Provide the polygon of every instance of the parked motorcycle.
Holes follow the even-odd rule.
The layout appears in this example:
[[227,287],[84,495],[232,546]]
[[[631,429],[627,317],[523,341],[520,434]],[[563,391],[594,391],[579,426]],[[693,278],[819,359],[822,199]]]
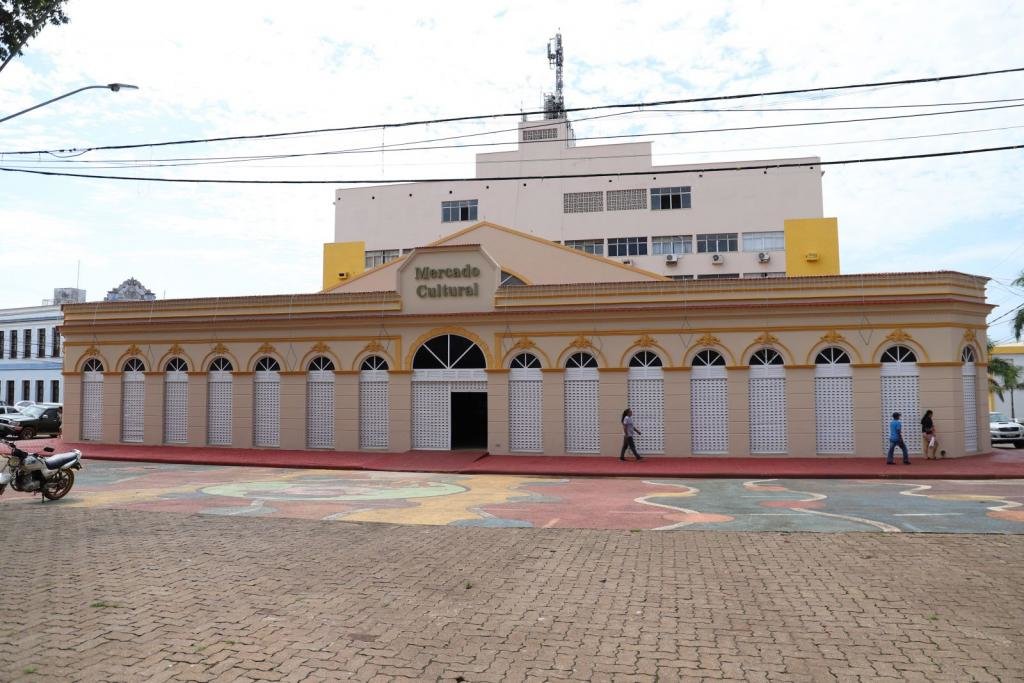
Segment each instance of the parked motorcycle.
[[[72,488],[75,478],[74,470],[81,470],[81,452],[76,449],[69,452],[47,456],[37,453],[31,454],[17,447],[13,439],[3,439],[2,443],[7,446],[10,451],[6,462],[0,470],[0,495],[3,494],[8,484],[17,492],[40,492],[44,503],[46,499],[57,500],[65,496]],[[53,447],[46,447],[42,450],[46,453],[54,453]]]

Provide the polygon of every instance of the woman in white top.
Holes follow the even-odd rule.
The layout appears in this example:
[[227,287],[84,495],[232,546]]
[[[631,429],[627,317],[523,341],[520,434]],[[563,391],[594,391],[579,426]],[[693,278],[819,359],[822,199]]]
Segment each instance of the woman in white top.
[[625,461],[625,455],[627,448],[631,451],[637,461],[643,460],[636,450],[634,439],[634,434],[638,435],[641,434],[640,430],[636,429],[633,421],[631,409],[627,408],[622,415],[622,424],[624,436],[623,443],[620,454],[620,460]]

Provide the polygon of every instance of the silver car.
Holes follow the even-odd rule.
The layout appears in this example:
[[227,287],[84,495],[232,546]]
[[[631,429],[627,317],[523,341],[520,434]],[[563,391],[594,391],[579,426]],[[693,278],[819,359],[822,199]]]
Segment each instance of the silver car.
[[1024,448],[1024,426],[1017,422],[1009,419],[1004,414],[997,412],[992,412],[990,415],[990,432],[992,444],[1003,443],[1012,443],[1015,448]]

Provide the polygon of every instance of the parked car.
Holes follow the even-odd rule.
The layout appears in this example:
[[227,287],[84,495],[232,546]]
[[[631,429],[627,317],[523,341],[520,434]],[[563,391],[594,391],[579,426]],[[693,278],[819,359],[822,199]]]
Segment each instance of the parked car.
[[35,404],[32,400],[23,400],[15,403],[14,407],[21,409]]
[[21,412],[19,408],[12,406],[8,406],[5,404],[0,404],[0,416],[8,414],[18,414]]
[[56,435],[60,433],[62,417],[62,404],[46,403],[44,404],[34,404],[21,409],[20,413],[14,414],[0,415],[0,437],[10,435],[23,439],[30,439],[42,434]]
[[1003,413],[993,412],[990,415],[990,429],[991,441],[993,444],[1002,443],[1012,443],[1015,448],[1024,448],[1024,426],[1017,422],[1009,419]]

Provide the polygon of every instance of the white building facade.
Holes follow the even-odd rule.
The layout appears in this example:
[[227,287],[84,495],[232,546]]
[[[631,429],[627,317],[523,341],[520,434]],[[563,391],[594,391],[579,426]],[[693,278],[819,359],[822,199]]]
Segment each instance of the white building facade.
[[[839,273],[835,221],[823,217],[822,174],[819,157],[690,165],[653,165],[650,141],[576,147],[570,124],[564,119],[519,122],[516,150],[477,154],[475,180],[372,186],[337,190],[335,198],[335,243],[364,243],[364,269],[371,269],[478,221],[489,221],[675,279],[735,278]],[[824,245],[806,247],[806,229],[796,245],[791,243],[791,220],[825,232]],[[820,273],[805,264],[829,261]],[[330,267],[325,256],[325,286],[330,285]],[[568,176],[578,176],[527,180],[520,176]],[[772,168],[735,169],[752,166]]]
[[27,400],[37,402],[63,402],[63,347],[59,331],[63,318],[59,304],[9,309],[0,309],[0,401],[12,405],[19,401]]

